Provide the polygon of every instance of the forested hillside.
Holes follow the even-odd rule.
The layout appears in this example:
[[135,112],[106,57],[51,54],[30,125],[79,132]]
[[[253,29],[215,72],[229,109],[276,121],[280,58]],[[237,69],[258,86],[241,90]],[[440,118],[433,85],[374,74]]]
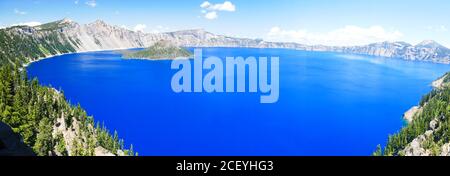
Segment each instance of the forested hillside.
[[29,80],[26,75],[26,71],[22,66],[40,58],[60,54],[74,52],[80,44],[79,40],[68,37],[63,31],[67,27],[74,24],[69,20],[65,19],[35,27],[21,26],[0,29],[0,120],[12,127],[13,131],[20,134],[26,144],[30,146],[37,155],[81,156],[104,155],[135,155],[131,145],[130,150],[125,149],[123,140],[119,140],[117,132],[111,133],[104,126],[97,123],[79,106],[74,107],[66,101],[63,94],[52,88],[40,86],[37,79]]
[[450,113],[450,74],[448,73],[439,80],[439,85],[431,92],[423,97],[420,103],[419,111],[414,114],[412,122],[407,125],[399,132],[389,137],[387,145],[383,151],[379,145],[374,155],[378,156],[382,155],[389,156],[446,156],[450,155],[450,119],[449,121]]
[[120,140],[116,131],[113,136],[104,126],[94,122],[93,117],[87,116],[86,112],[79,106],[73,106],[68,103],[62,94],[52,88],[40,86],[37,79],[28,80],[25,71],[16,66],[2,66],[0,69],[0,120],[12,127],[13,131],[20,134],[26,144],[30,146],[37,155],[44,156],[50,155],[67,156],[118,155],[135,155],[131,146],[130,150],[125,150],[123,140]]
[[4,29],[0,29],[0,65],[12,64],[14,63],[25,64],[37,59],[58,54],[73,52],[77,51],[73,46],[79,45],[76,41],[69,38],[56,31],[56,29],[52,30],[39,30],[35,28],[26,26],[18,26]]

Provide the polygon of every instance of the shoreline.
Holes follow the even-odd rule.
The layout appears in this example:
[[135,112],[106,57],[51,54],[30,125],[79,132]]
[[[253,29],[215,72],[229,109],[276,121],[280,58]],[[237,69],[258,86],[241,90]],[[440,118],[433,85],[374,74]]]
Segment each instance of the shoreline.
[[79,54],[84,53],[95,52],[110,51],[123,50],[136,49],[134,48],[114,48],[112,49],[103,49],[95,50],[79,51],[66,53],[62,53],[48,56],[38,58],[27,63],[22,64],[22,67],[25,68],[26,68],[33,63],[38,62],[43,60],[52,58],[56,57],[61,56],[72,54]]
[[193,60],[194,58],[194,56],[190,56],[192,57],[184,57],[168,58],[141,58],[125,57],[121,57],[125,60],[138,60],[155,61],[163,61],[180,60]]
[[440,77],[431,83],[432,87],[436,89],[438,89],[442,88],[444,81],[445,77],[446,79],[447,74],[444,74],[444,75]]
[[[331,53],[342,54],[359,55],[377,57],[382,57],[388,59],[398,59],[406,61],[419,62],[431,63],[436,64],[450,65],[450,62],[443,62],[425,61],[413,60],[409,60],[402,58],[392,57],[376,56],[367,54],[351,53],[342,52],[336,51],[311,50],[307,50],[296,48],[292,48],[270,47],[259,47],[241,46],[243,47],[235,46],[183,46],[181,47],[188,48],[238,48],[259,49],[279,49],[294,50],[298,51],[315,52],[320,52]],[[24,68],[28,67],[32,63],[51,58],[59,56],[62,56],[70,54],[75,54],[92,52],[111,51],[129,50],[132,49],[141,49],[146,47],[135,47],[127,48],[129,47],[125,48],[121,48],[103,49],[93,50],[79,51],[66,53],[62,53],[54,55],[42,57],[24,64],[22,64],[23,69]],[[125,58],[123,59],[138,60],[144,60],[155,61],[162,60],[160,61],[169,60],[174,60],[178,58],[172,59],[159,59],[137,58]],[[188,58],[189,60],[193,58]]]
[[[419,105],[414,105],[416,106],[413,106],[403,114],[403,119],[407,121],[409,125],[414,119],[414,116],[419,113],[421,113],[423,107]],[[430,86],[432,87],[432,90],[439,89],[441,89],[444,83],[444,79],[446,78],[447,74],[447,73],[433,81]]]

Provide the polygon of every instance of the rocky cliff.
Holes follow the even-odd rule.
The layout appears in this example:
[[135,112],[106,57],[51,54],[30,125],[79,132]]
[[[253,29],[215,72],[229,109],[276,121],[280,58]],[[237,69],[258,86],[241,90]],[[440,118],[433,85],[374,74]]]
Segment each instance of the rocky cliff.
[[389,42],[377,43],[364,46],[344,47],[336,47],[333,49],[329,49],[329,51],[333,51],[340,52],[356,54],[363,54],[367,55],[387,57],[394,58],[400,58],[408,60],[419,61],[428,61],[432,62],[450,64],[450,50],[434,41],[427,40],[420,43],[414,46],[410,44],[403,42]]
[[387,145],[383,151],[380,146],[374,155],[401,156],[450,156],[450,98],[450,74],[447,74],[442,77],[433,83],[434,90],[428,94],[424,96],[419,105],[414,107],[406,113],[404,117],[408,122],[408,124],[396,134],[390,136]]
[[24,143],[20,135],[14,133],[12,129],[8,125],[1,122],[0,123],[0,156],[35,156],[35,155],[31,148]]

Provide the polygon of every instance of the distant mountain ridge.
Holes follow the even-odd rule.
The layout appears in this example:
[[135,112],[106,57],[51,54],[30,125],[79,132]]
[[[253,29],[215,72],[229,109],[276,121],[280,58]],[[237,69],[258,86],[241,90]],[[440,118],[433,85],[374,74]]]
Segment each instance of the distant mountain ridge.
[[330,51],[334,51],[347,53],[362,54],[394,58],[400,58],[408,60],[426,61],[449,64],[450,62],[450,50],[434,41],[428,40],[418,44],[414,46],[410,44],[403,42],[385,42],[372,44],[364,46],[346,47],[342,47]]
[[201,29],[179,31],[153,34],[132,31],[121,27],[110,25],[103,21],[99,20],[92,23],[81,25],[69,19],[64,19],[34,27],[24,26],[16,26],[3,29],[0,29],[0,64],[20,62],[18,63],[25,64],[38,59],[59,54],[78,52],[135,48],[142,48],[151,46],[155,43],[162,40],[169,41],[179,46],[190,47],[241,47],[264,48],[282,48],[309,51],[325,51],[356,54],[361,54],[394,58],[400,58],[408,60],[427,61],[432,62],[450,64],[450,50],[447,48],[433,41],[428,40],[414,46],[404,42],[388,42],[376,43],[363,46],[356,46],[346,47],[315,45],[313,46],[296,43],[276,42],[269,42],[259,39],[237,38],[214,34]]

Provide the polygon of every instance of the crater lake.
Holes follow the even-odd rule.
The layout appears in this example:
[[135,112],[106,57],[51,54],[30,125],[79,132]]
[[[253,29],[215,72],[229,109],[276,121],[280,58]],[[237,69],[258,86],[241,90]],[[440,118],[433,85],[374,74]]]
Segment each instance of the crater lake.
[[418,104],[422,96],[432,90],[431,83],[450,69],[449,65],[409,61],[397,59],[323,52],[312,52],[282,49],[220,48],[203,48],[203,57],[216,56],[223,59],[228,56],[280,57],[279,101],[275,104],[260,104],[260,93],[176,93],[171,90],[171,78],[178,70],[171,70],[171,60],[152,61],[123,59],[119,51],[107,51],[71,54],[57,56],[32,63],[27,68],[30,79],[37,77],[40,83],[63,91],[67,99],[74,105],[80,104],[96,121],[103,122],[110,129],[118,131],[120,138],[124,139],[128,147],[131,143],[140,155],[151,156],[189,156],[193,155],[208,156],[323,156],[371,155],[378,144],[385,145],[389,134],[395,133],[405,125],[402,115],[410,108]]

